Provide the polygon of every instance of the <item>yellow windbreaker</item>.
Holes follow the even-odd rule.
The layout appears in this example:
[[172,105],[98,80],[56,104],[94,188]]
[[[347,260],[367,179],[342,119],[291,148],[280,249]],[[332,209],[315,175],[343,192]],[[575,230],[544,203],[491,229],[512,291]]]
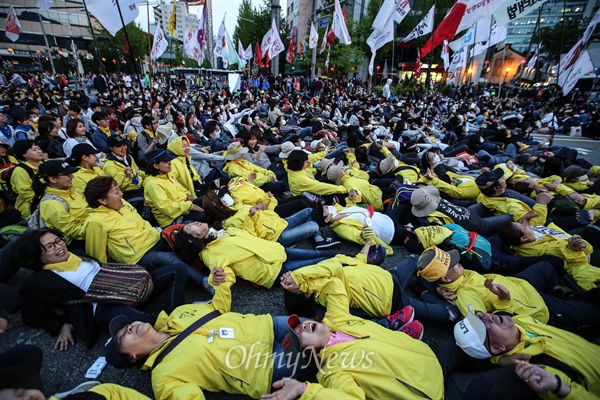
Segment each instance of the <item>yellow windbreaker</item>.
[[185,189],[167,173],[166,175],[150,176],[146,177],[144,184],[144,197],[158,223],[161,227],[165,227],[173,223],[175,219],[190,212],[193,205],[192,201],[188,200]]
[[[463,275],[455,281],[447,284],[440,284],[441,287],[446,287],[456,292],[457,297],[455,303],[463,316],[467,315],[469,304],[472,304],[474,309],[479,311],[491,313],[502,310],[521,315],[527,315],[535,318],[544,323],[547,323],[549,319],[549,312],[543,299],[533,286],[526,281],[522,279],[494,274],[489,274],[481,275],[475,271],[465,270]],[[501,300],[487,288],[484,285],[486,278],[492,278],[495,284],[500,284],[507,288],[510,292],[510,300],[506,301]]]
[[565,186],[569,187],[570,188],[574,191],[580,192],[584,192],[591,187],[589,185],[588,187],[589,179],[588,179],[583,181],[567,182],[563,182]]
[[97,167],[93,167],[92,169],[81,168],[73,174],[73,186],[77,189],[83,194],[88,182],[92,179],[98,177],[107,175],[101,168]]
[[[130,179],[125,173],[126,165],[120,162],[114,160],[108,159],[105,160],[103,170],[108,176],[112,176],[115,180],[120,188],[123,192],[140,189],[142,185],[145,175],[144,171],[140,170],[133,158],[129,157],[128,159],[131,163],[132,172],[132,176]],[[138,175],[138,183],[134,184],[132,181],[136,176],[136,172]]]
[[[189,304],[178,307],[169,315],[163,312],[159,316],[154,326],[158,331],[176,335],[203,316],[215,310],[222,314],[203,325],[176,346],[168,356],[152,370],[152,387],[156,398],[167,400],[192,399],[204,399],[203,390],[214,392],[222,391],[233,394],[241,394],[256,398],[271,391],[270,385],[273,372],[273,361],[272,355],[274,337],[272,317],[268,315],[244,315],[230,312],[231,298],[230,288],[236,277],[226,268],[227,282],[215,287],[215,295],[212,302],[207,304]],[[149,355],[142,369],[151,369],[156,359],[176,336],[172,336]],[[216,333],[211,343],[208,342],[209,331],[218,332],[221,327],[234,329],[235,339],[220,338]]]
[[261,167],[244,159],[237,159],[235,160],[228,161],[223,169],[223,171],[231,177],[240,177],[247,179],[250,174],[255,173],[256,177],[251,183],[259,188],[270,181],[270,178],[274,178],[276,177],[274,172]]
[[357,190],[358,194],[355,200],[353,201],[347,197],[346,202],[347,206],[351,206],[362,203],[367,204],[373,204],[375,211],[383,211],[382,192],[380,188],[374,185],[371,185],[368,181],[358,177],[356,177],[347,173],[341,177],[341,185],[347,188],[348,190],[353,189]]
[[226,231],[227,236],[212,241],[200,252],[200,256],[205,265],[210,269],[219,266],[228,267],[239,277],[270,289],[279,274],[287,256],[282,245],[276,242],[272,242],[258,238],[243,230],[228,227]]
[[570,235],[566,233],[553,223],[546,226],[531,226],[535,233],[541,237],[533,242],[527,243],[512,247],[516,254],[520,256],[531,256],[552,255],[561,258],[565,263],[564,267],[566,272],[573,276],[578,285],[584,290],[589,290],[596,287],[597,282],[600,282],[600,269],[589,264],[588,256],[592,253],[593,249],[591,245],[586,242],[586,246],[583,250],[575,252],[567,248],[568,238]]
[[318,181],[306,170],[295,171],[287,170],[290,189],[293,195],[300,195],[305,191],[319,195],[342,194],[348,194],[348,189],[343,186],[334,185]]
[[444,388],[442,369],[435,355],[426,343],[415,340],[400,332],[390,330],[373,322],[349,314],[349,300],[342,281],[334,277],[330,279],[304,280],[297,281],[302,291],[317,293],[327,297],[327,310],[323,322],[333,331],[341,332],[358,338],[326,347],[319,352],[320,369],[317,375],[318,383],[308,383],[301,399],[416,399],[428,398],[438,400],[443,398]]
[[40,214],[46,226],[61,230],[65,236],[71,239],[79,240],[83,239],[82,228],[88,214],[86,210],[88,206],[87,202],[80,191],[72,187],[67,190],[61,190],[47,187],[44,193],[58,196],[68,204],[69,210],[66,209],[64,204],[57,200],[48,200],[40,202],[39,206]]
[[82,230],[86,245],[86,253],[102,262],[107,262],[107,255],[119,263],[137,264],[144,254],[154,246],[160,239],[160,233],[139,215],[133,206],[123,200],[124,206],[118,211],[103,206],[93,209],[88,209],[89,215],[85,222]]
[[481,193],[474,179],[469,177],[463,177],[454,173],[448,172],[448,175],[455,179],[456,179],[456,185],[453,185],[441,180],[436,176],[433,179],[429,180],[425,177],[422,178],[427,184],[435,186],[442,192],[455,199],[462,199],[473,200],[477,198]]
[[[519,200],[507,197],[490,197],[480,194],[477,199],[477,202],[481,203],[493,213],[496,215],[508,214],[512,215],[515,222],[520,222],[523,216],[533,210],[527,205]],[[547,216],[547,207],[548,206],[536,203],[533,208],[536,215],[530,222],[533,225],[544,224]]]
[[243,204],[253,206],[262,203],[267,203],[270,210],[273,210],[278,204],[277,200],[272,195],[270,198],[268,194],[258,187],[247,182],[245,178],[241,177],[230,179],[228,186],[231,197],[233,198],[236,205]]
[[[18,195],[15,204],[15,208],[19,210],[23,219],[28,218],[31,214],[31,204],[34,197],[34,192],[32,188],[32,179],[26,170],[20,167],[15,167],[11,177],[11,184],[13,191]],[[35,175],[39,169],[28,162],[24,162],[33,172]]]
[[[365,241],[361,236],[364,226],[358,220],[351,218],[343,218],[332,223],[331,227],[337,235],[348,241],[364,245]],[[393,255],[394,253],[392,247],[387,244],[374,234],[373,233],[372,240],[375,245],[383,244],[386,250],[386,255]],[[335,207],[339,213],[344,207],[336,203]]]
[[[394,168],[395,171],[399,167],[411,167],[409,168],[404,168],[394,173],[392,170],[392,173],[396,176],[400,176],[404,179],[408,180],[412,184],[423,181],[423,177],[419,172],[417,167],[413,167],[401,161],[398,161],[398,167]],[[387,147],[381,147],[380,152],[386,157],[391,153]],[[397,159],[392,155],[395,161]]]
[[194,187],[194,181],[200,181],[201,178],[196,169],[191,162],[191,157],[184,154],[182,146],[182,140],[188,140],[187,137],[181,136],[173,140],[168,144],[167,149],[177,157],[171,161],[171,172],[168,174],[181,185],[190,196],[194,199],[197,198]]
[[[340,279],[343,284],[352,308],[360,308],[373,318],[382,318],[392,314],[394,285],[393,278],[389,272],[377,266],[367,264],[366,257],[362,252],[355,257],[339,255],[314,265],[301,268],[292,272],[295,281],[298,282],[322,280],[326,281],[334,277]],[[327,308],[327,296],[323,296],[317,291],[313,299]]]
[[370,178],[369,174],[367,172],[360,169],[360,165],[356,159],[356,157],[354,153],[350,153],[346,155],[347,161],[347,166],[352,169],[351,172],[347,171],[346,172],[347,174],[350,173],[350,175],[367,180],[371,179]]
[[[553,375],[558,375],[562,381],[571,386],[571,393],[564,399],[595,399],[600,398],[600,350],[600,346],[591,343],[576,334],[545,324],[529,316],[514,316],[515,325],[520,333],[520,343],[514,348],[502,355],[521,354],[527,354],[533,356],[545,354],[569,366],[581,374],[582,380],[578,382],[572,379],[557,366],[546,365],[545,369]],[[555,400],[559,397],[547,391],[538,394],[541,398]],[[500,357],[495,355],[491,360],[496,363]]]
[[258,210],[251,218],[249,212],[252,206],[246,205],[240,205],[237,209],[237,213],[223,222],[224,228],[235,228],[246,231],[259,238],[271,241],[277,241],[283,230],[288,227],[288,222],[273,211],[269,210],[262,211]]

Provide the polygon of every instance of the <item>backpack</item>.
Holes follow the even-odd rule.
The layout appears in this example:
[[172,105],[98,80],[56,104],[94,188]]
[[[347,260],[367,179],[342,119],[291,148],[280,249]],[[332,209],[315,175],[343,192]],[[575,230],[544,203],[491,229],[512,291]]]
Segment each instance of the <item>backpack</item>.
[[14,204],[18,196],[18,194],[14,192],[14,190],[12,186],[11,179],[15,169],[19,167],[24,169],[32,180],[34,176],[34,171],[30,167],[23,163],[21,163],[13,167],[9,168],[2,171],[1,179],[5,182],[2,184],[4,192],[4,199],[9,203]]
[[[43,220],[40,212],[39,205],[36,209],[32,214],[28,220],[28,227],[31,229],[40,229],[46,227],[46,225]],[[68,212],[71,210],[67,202],[58,195],[50,194],[44,194],[40,200],[40,205],[44,201],[50,200],[54,200],[58,201],[63,204]]]
[[[486,238],[474,232],[469,232],[462,227],[456,224],[445,224],[444,227],[452,231],[452,235],[444,241],[451,244],[461,252],[461,262],[470,269],[486,272],[491,268],[492,256],[491,244]],[[474,244],[470,234],[476,234]]]
[[388,210],[393,210],[401,204],[406,203],[410,204],[410,201],[413,191],[419,188],[418,186],[414,185],[409,185],[400,183],[397,179],[389,186],[395,188],[395,193],[391,203]]
[[0,247],[2,247],[11,240],[15,237],[20,237],[27,229],[27,227],[23,225],[8,225],[0,228]]

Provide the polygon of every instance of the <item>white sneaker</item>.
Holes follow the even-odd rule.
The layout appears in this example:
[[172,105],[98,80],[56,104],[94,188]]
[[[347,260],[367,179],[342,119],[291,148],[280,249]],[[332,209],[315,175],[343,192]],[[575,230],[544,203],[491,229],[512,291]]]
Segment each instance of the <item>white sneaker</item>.
[[68,391],[60,393],[55,394],[54,396],[58,399],[62,399],[72,394],[81,393],[86,392],[92,388],[102,383],[98,381],[88,381],[82,383],[74,388]]

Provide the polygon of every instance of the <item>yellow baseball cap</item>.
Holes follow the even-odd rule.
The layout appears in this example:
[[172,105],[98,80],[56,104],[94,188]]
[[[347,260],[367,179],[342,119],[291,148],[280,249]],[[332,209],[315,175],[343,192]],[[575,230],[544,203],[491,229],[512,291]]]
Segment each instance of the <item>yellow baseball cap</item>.
[[426,249],[421,255],[418,261],[418,268],[417,275],[422,277],[431,282],[434,282],[446,276],[448,269],[459,263],[460,259],[460,253],[456,250],[452,250],[448,252],[442,250],[434,246]]

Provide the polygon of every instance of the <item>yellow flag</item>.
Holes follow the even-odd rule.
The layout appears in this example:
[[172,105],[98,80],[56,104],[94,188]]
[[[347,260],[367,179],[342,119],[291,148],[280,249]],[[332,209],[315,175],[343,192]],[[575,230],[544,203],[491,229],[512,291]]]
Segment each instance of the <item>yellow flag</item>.
[[173,0],[172,12],[169,19],[168,31],[171,36],[175,37],[177,33],[176,24],[177,17],[176,4],[176,0]]

